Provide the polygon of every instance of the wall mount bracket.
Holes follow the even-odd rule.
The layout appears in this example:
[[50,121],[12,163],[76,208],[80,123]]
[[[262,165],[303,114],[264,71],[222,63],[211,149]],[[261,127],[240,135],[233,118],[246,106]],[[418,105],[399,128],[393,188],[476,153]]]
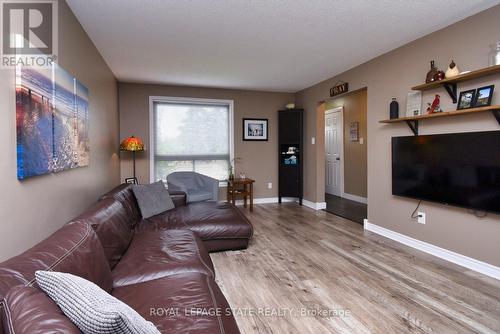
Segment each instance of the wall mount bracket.
[[494,109],[490,111],[492,112],[492,113],[496,119],[500,126],[500,109]]
[[408,126],[414,134],[416,136],[418,136],[418,127],[419,123],[418,120],[407,120],[406,122]]
[[444,83],[443,85],[451,98],[453,102],[453,103],[457,103],[457,83]]

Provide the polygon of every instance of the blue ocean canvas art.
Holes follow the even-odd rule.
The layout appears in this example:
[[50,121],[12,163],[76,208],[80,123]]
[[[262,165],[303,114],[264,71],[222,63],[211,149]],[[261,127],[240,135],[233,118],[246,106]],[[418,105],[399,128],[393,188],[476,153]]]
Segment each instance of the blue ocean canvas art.
[[18,179],[22,179],[47,173],[52,170],[53,154],[53,111],[54,103],[52,70],[46,70],[27,68],[22,69],[20,68],[16,70],[16,122],[17,144]]
[[51,70],[23,67],[16,69],[16,116],[18,165],[17,174],[19,180],[35,176],[89,165],[88,110],[88,89],[65,70],[55,65]]

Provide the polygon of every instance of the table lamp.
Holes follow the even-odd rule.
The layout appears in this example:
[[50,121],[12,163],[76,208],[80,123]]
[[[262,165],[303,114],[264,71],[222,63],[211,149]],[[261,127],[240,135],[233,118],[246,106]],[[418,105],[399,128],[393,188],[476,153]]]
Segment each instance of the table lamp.
[[[123,140],[120,145],[120,150],[123,151],[127,151],[132,152],[133,160],[133,183],[138,184],[137,178],[136,177],[136,165],[135,163],[136,157],[135,155],[137,151],[144,151],[144,145],[141,139],[137,137],[133,136],[132,136]],[[130,178],[125,180],[127,181],[125,182],[129,183]]]

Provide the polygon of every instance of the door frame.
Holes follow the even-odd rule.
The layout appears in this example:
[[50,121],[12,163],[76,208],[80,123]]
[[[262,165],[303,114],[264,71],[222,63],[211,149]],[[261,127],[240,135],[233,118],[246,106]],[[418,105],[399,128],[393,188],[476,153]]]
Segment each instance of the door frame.
[[[344,147],[345,143],[344,130],[344,106],[342,106],[329,109],[325,110],[323,117],[323,125],[324,123],[323,132],[324,135],[326,128],[326,124],[325,119],[328,114],[335,113],[339,113],[340,117],[341,128],[340,135],[341,139],[340,152],[340,197],[344,197],[345,192],[344,191]],[[323,169],[325,174],[325,194],[326,192],[326,182],[327,178],[326,171],[326,137],[325,140],[325,144],[323,150],[325,152],[324,167]]]

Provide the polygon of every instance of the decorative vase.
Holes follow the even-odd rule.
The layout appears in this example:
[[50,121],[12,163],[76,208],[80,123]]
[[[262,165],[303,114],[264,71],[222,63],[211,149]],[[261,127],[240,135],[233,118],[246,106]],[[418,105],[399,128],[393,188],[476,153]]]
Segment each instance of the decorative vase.
[[491,50],[489,56],[489,65],[491,66],[500,65],[500,41],[495,44],[490,45]]
[[396,99],[397,98],[392,98],[392,102],[390,104],[390,119],[395,119],[399,118],[399,105]]
[[429,63],[431,64],[431,68],[429,72],[427,73],[426,78],[426,83],[429,83],[435,81],[435,77],[438,72],[437,68],[435,66],[434,60],[433,60]]
[[445,77],[448,78],[452,78],[457,76],[461,73],[460,72],[458,68],[458,67],[453,60],[452,60],[448,68],[445,73]]
[[444,79],[445,77],[445,73],[442,71],[438,70],[436,74],[434,76],[434,81],[439,81]]

